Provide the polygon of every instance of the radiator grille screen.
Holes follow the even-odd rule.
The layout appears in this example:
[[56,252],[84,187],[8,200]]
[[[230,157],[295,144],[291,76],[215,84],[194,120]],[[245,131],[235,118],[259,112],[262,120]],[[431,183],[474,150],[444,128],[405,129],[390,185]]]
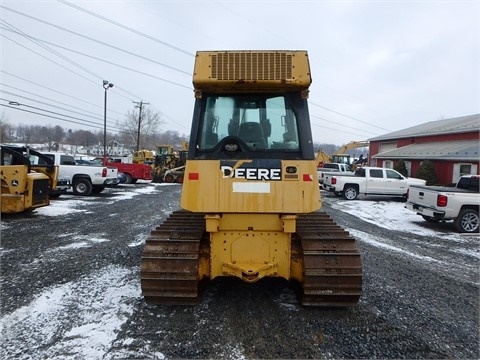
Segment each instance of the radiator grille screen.
[[219,80],[277,80],[292,79],[292,55],[281,52],[229,52],[225,53],[219,53],[212,55],[211,72],[211,78]]
[[41,205],[47,203],[48,203],[49,185],[49,180],[47,179],[39,179],[34,181],[33,185],[32,204],[33,205]]

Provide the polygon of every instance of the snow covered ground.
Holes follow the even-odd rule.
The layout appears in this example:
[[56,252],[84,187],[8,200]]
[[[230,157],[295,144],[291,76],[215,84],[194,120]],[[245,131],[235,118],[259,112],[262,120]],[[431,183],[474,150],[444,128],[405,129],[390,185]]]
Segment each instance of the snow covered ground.
[[[111,346],[122,326],[128,319],[133,310],[134,305],[141,296],[136,271],[116,265],[110,265],[100,273],[84,276],[76,281],[54,286],[39,294],[32,302],[1,318],[0,323],[3,344],[0,351],[0,358],[6,359],[15,356],[22,359],[37,358],[58,358],[60,353],[62,359],[103,359]],[[327,197],[323,201],[329,201],[333,209],[351,214],[371,223],[386,229],[402,230],[403,232],[455,242],[471,241],[472,239],[452,231],[440,231],[422,226],[423,218],[405,209],[403,203],[396,201],[361,200],[353,201],[344,201]],[[84,213],[89,211],[89,204],[94,198],[80,198],[73,196],[61,201],[52,201],[51,205],[36,210],[37,214],[45,216],[59,216],[68,213]],[[359,241],[391,251],[399,252],[418,261],[435,261],[427,257],[409,252],[394,244],[389,244],[364,234],[360,229],[348,229]],[[114,202],[130,199],[141,194],[157,192],[159,186],[173,186],[169,184],[150,184],[140,187],[131,186],[124,192],[119,192],[105,201]],[[88,246],[88,242],[110,241],[96,234],[92,234],[92,239],[82,239],[77,244],[77,248]],[[480,245],[468,255],[480,258]],[[51,251],[70,251],[69,247],[57,247]],[[140,246],[144,240],[140,240],[128,246]],[[165,358],[160,352],[153,355],[159,359]],[[1,248],[0,255],[6,252]]]
[[[89,212],[88,207],[84,207],[90,202],[97,200],[93,197],[81,197],[75,196],[70,194],[65,195],[61,195],[65,198],[71,196],[70,200],[52,201],[49,206],[41,207],[36,210],[36,214],[47,216],[59,216],[67,213],[82,212]],[[122,188],[127,187],[132,190],[116,194],[116,196],[108,200],[110,202],[115,202],[130,199],[141,194],[149,193],[153,193],[157,191],[157,187],[162,186],[178,186],[178,184],[156,184],[150,183],[145,187],[137,187],[134,185],[122,185]],[[138,183],[142,183],[141,179]]]
[[[103,359],[121,327],[131,313],[135,301],[141,297],[137,271],[119,266],[111,265],[98,273],[83,277],[76,281],[54,286],[37,295],[36,299],[26,306],[22,307],[0,319],[0,331],[2,338],[0,349],[0,359],[6,359],[14,357],[21,359],[53,358],[72,359]],[[62,196],[62,201],[52,201],[50,205],[35,210],[35,215],[46,216],[63,216],[67,213],[88,213],[90,203],[99,200],[92,197],[80,197],[68,194]],[[95,243],[109,241],[106,234],[100,235],[96,233],[88,237],[69,236],[75,242],[66,246],[54,247],[46,252],[51,253],[65,252],[90,246]],[[143,187],[121,186],[127,191],[116,193],[114,197],[107,199],[111,203],[132,198],[141,194],[157,192],[159,186],[179,186],[172,184],[149,184]],[[146,240],[130,244],[129,246],[139,246]],[[9,252],[0,248],[0,255]],[[2,230],[8,226],[2,221]],[[163,354],[156,354],[157,358],[163,358]]]
[[420,216],[405,208],[403,202],[395,201],[388,201],[368,200],[362,199],[353,201],[342,200],[332,203],[332,207],[337,210],[356,216],[367,222],[386,229],[398,230],[419,235],[440,237],[454,241],[460,241],[467,236],[478,236],[478,234],[472,235],[461,234],[454,231],[452,226],[451,231],[445,233],[443,229],[434,226],[431,228],[425,228],[425,220]]
[[[132,299],[140,297],[140,291],[138,283],[132,275],[133,271],[117,266],[111,266],[104,269],[101,273],[82,278],[78,281],[55,286],[39,294],[37,298],[28,305],[20,308],[12,313],[3,317],[0,321],[2,338],[1,358],[5,359],[17,356],[22,359],[30,358],[97,359],[103,358],[104,354],[108,351],[121,326],[132,312]],[[45,346],[53,343],[53,346]]]

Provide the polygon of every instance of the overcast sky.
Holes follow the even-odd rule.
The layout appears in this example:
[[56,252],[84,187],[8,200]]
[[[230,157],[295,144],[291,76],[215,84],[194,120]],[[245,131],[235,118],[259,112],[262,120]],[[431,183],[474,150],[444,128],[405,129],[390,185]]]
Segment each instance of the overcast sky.
[[480,1],[261,1],[144,0],[132,1],[0,0],[1,84],[0,105],[8,105],[11,100],[22,105],[1,106],[0,112],[10,123],[59,125],[65,128],[103,130],[104,78],[115,85],[108,92],[108,130],[114,132],[116,121],[123,122],[127,111],[133,110],[136,102],[147,102],[150,108],[161,113],[165,123],[163,130],[172,130],[189,135],[193,104],[192,72],[196,50],[308,50],[313,81],[310,91],[310,112],[315,142],[341,145],[354,140],[363,140],[430,121],[479,113]]

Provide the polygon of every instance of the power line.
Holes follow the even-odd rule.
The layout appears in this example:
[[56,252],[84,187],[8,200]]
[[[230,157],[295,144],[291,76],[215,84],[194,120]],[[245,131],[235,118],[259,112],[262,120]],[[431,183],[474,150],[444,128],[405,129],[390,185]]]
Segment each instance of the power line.
[[[56,119],[62,121],[81,125],[85,126],[86,124],[71,120],[69,120],[50,115],[37,112],[25,109],[22,109],[15,106],[3,104],[0,104],[0,106],[1,106],[14,109],[18,111],[21,111],[31,113],[42,116],[47,117],[52,119]],[[87,125],[94,128],[103,129],[103,127],[95,123],[92,123],[92,125]],[[26,106],[28,105],[21,104],[21,105]],[[42,110],[40,111],[44,111],[46,110]],[[86,121],[88,120],[84,120],[82,121]]]
[[178,47],[165,42],[154,37],[122,24],[97,14],[81,7],[68,2],[64,0],[57,0],[57,1],[81,11],[98,18],[109,23],[117,26],[129,31],[146,38],[153,41],[187,55],[194,57],[196,55],[185,50]]
[[[43,23],[61,30],[83,38],[100,44],[104,46],[112,48],[118,51],[123,52],[128,54],[142,59],[156,64],[170,69],[181,73],[187,75],[191,76],[191,73],[160,62],[143,56],[121,48],[99,40],[68,29],[54,24],[34,17],[20,12],[18,12],[12,9],[6,8],[8,10],[13,11],[21,15],[29,18]],[[0,7],[5,7],[3,6],[0,5]],[[3,19],[2,21],[6,23]]]
[[[74,61],[68,58],[38,41],[32,37],[31,37],[24,32],[15,27],[4,20],[0,19],[1,22],[5,24],[9,27],[13,29],[16,33],[21,35],[41,47],[64,60],[75,66],[92,75],[96,77],[100,76],[96,74]],[[9,30],[11,29],[6,28]]]
[[[147,38],[148,39],[161,43],[163,45],[171,47],[186,54],[194,56],[194,54],[189,53],[182,49],[166,43],[141,32],[104,17],[95,13],[63,0],[58,0],[59,2],[96,17],[102,20],[123,28],[136,34]],[[1,7],[21,15],[68,32],[87,39],[129,54],[134,56],[138,56],[131,52],[82,35],[72,31],[34,17],[22,13],[4,6]],[[100,59],[62,46],[44,41],[53,46],[59,47],[67,51],[69,51],[101,61],[132,71],[164,81],[179,86],[190,89],[192,87],[187,87],[181,84],[157,77],[156,76],[129,68],[122,65]],[[323,109],[365,124],[376,127],[383,130],[390,131],[390,130],[374,125],[359,119],[331,109],[312,102],[310,103]],[[154,60],[139,56],[141,58],[148,61],[151,61],[158,64],[183,73],[188,74],[188,73],[170,66],[157,62]],[[38,39],[36,40],[43,41]]]
[[[22,103],[18,103],[18,102],[6,99],[0,98],[0,100],[4,101],[8,101],[10,106],[11,105],[22,106],[30,108],[48,113],[65,117],[77,120],[83,121],[85,123],[89,123],[87,124],[82,124],[85,125],[92,124],[96,125],[100,125],[98,123],[88,120],[83,119],[68,115],[44,109],[32,106]],[[114,126],[110,126],[111,130],[112,129],[116,128],[118,132],[120,128]]]
[[[97,104],[92,103],[84,100],[59,91],[45,86],[32,81],[21,77],[0,69],[0,73],[1,72],[8,75],[13,77],[35,85],[51,91],[68,97],[73,99],[90,105],[96,107],[103,109],[103,107]],[[111,110],[108,111],[113,112],[123,116],[124,114],[117,111]],[[19,89],[16,90],[22,91],[28,93],[27,91]],[[37,96],[41,97],[41,96],[34,94]],[[14,87],[10,86],[8,86],[12,88]],[[9,85],[4,85],[7,86]]]
[[[103,78],[102,77],[92,72],[86,68],[75,62],[69,59],[63,55],[53,50],[42,44],[34,38],[23,32],[18,30],[14,31],[8,28],[5,30],[8,30],[18,34],[42,47],[48,51],[56,55],[85,71],[99,80]],[[47,60],[52,62],[61,67],[79,76],[84,79],[96,84],[96,82],[80,74],[45,56],[17,42],[3,34],[0,35],[7,39],[28,50],[42,57]],[[128,92],[120,87],[118,89],[135,97],[135,95]],[[114,92],[120,96],[121,96],[130,100],[129,98],[117,92]],[[13,27],[3,20],[0,20],[9,26]]]
[[[172,81],[141,71],[134,69],[103,59],[69,48],[47,41],[32,37],[23,33],[19,33],[22,35],[29,38],[34,39],[40,42],[44,42],[45,43],[62,49],[68,51],[90,58],[99,61],[137,73],[143,75],[165,82],[190,90],[192,89],[191,87]],[[128,93],[134,97],[139,97],[130,93],[125,90],[122,90]],[[97,75],[96,75],[99,79],[101,78]]]
[[[273,35],[278,37],[283,40],[287,40],[284,37],[274,32],[270,31],[270,29],[263,26],[263,24],[259,24],[251,20],[250,18],[246,17],[239,13],[231,9],[223,4],[219,1],[212,1],[217,5],[227,10],[232,13],[236,16],[245,20],[258,27],[263,28],[263,31],[266,31]],[[392,131],[369,123],[354,117],[339,112],[309,101],[309,105],[310,104],[317,106],[323,109],[334,113],[351,119],[368,125],[383,130],[388,131]],[[324,120],[332,122],[332,121],[324,119]],[[330,65],[335,65],[333,64],[330,63]]]
[[[86,111],[89,112],[89,113],[95,115],[93,116],[85,113],[67,109],[62,107],[34,99],[21,95],[14,93],[1,89],[0,88],[0,92],[21,98],[36,102],[45,105],[55,108],[67,111],[73,113],[86,116],[93,117],[99,120],[103,120],[102,118],[98,117],[96,117],[97,113]],[[68,106],[70,105],[51,99],[38,95],[25,91],[28,94],[34,95],[47,100],[54,101],[60,104]],[[23,91],[23,90],[12,87],[11,86],[0,83],[1,85],[13,88],[17,90]],[[82,110],[82,109],[75,107],[71,106],[76,109]]]
[[192,87],[188,86],[172,81],[141,71],[124,66],[110,61],[95,57],[91,55],[86,54],[60,45],[48,42],[45,42],[51,45],[52,45],[63,49],[80,55],[100,61],[104,62],[108,64],[122,68],[143,75],[159,80],[165,82],[190,90],[192,90]]
[[187,131],[191,129],[189,127],[185,127],[185,125],[178,122],[169,116],[163,113],[161,114],[171,122],[181,127],[182,128],[187,130]]
[[[113,65],[148,76],[182,87],[191,90],[191,88],[181,84],[177,83],[158,77],[133,69],[111,62],[106,61],[74,50],[63,47],[59,45],[47,42],[31,36],[2,20],[3,23],[11,28],[7,28],[3,27],[3,29],[13,32],[22,36],[40,45],[42,45],[37,42],[44,42],[51,45],[56,46],[68,51],[74,52],[78,54],[93,58],[97,60],[106,62]],[[16,44],[42,57],[67,70],[72,72],[81,77],[93,83],[93,81],[70,69],[62,65],[57,62],[46,57],[33,50],[2,34],[6,38]],[[68,61],[69,59],[45,46],[42,46],[43,48],[48,50]],[[100,79],[100,76],[89,71],[85,68],[79,65],[82,69],[86,71]],[[19,77],[14,75],[7,72],[1,71],[3,72],[26,81],[30,82],[30,81]],[[33,101],[37,101],[17,94],[13,94],[13,95],[28,99]],[[191,74],[182,71],[171,67],[171,68],[189,75]],[[45,88],[61,93],[55,90],[45,87]],[[135,97],[137,97],[136,95],[129,93]],[[69,30],[61,28],[66,31],[70,31]],[[121,51],[123,49],[115,48]],[[64,109],[63,110],[70,111],[72,110]],[[42,85],[36,84],[37,85],[43,87]],[[25,15],[26,16],[32,18],[32,17]],[[159,63],[161,65],[165,65],[163,64]],[[90,38],[88,39],[95,40]],[[24,91],[19,89],[17,90]],[[84,101],[79,99],[77,100]],[[172,122],[176,122],[172,120]],[[72,63],[76,64],[75,62]]]
[[311,115],[310,113],[310,117],[325,121],[331,124],[337,124],[340,126],[351,129],[356,130],[369,134],[379,135],[379,133],[368,131],[350,126],[336,122],[329,119],[326,119],[315,115]]
[[0,36],[1,36],[24,48],[29,51],[34,53],[39,56],[63,68],[83,78],[84,79],[93,83],[95,83],[94,81],[64,66],[53,60],[52,60],[45,56],[21,44],[11,39],[3,34],[0,34]]
[[[58,65],[68,70],[73,72],[89,81],[93,82],[93,81],[87,78],[86,78],[70,69],[65,67],[62,65],[34,51],[5,36],[2,34],[0,34],[18,45],[23,47],[32,52]],[[49,88],[20,77],[17,76],[2,70],[0,70],[1,71],[11,76],[19,78],[30,83],[32,83],[38,86],[40,86],[55,92],[63,94],[68,96],[70,95],[65,94]],[[176,85],[182,86],[190,90],[191,88],[179,84]],[[72,98],[85,102],[86,101],[73,97]],[[143,74],[151,76],[157,78],[157,77],[144,73]],[[92,105],[96,106],[98,106],[93,104],[89,103]],[[23,90],[18,89],[22,92]],[[115,113],[122,114],[118,112],[117,112]],[[136,70],[130,69],[134,71]],[[167,81],[168,83],[168,80],[164,80]],[[117,65],[120,66],[122,65]]]
[[[334,128],[318,124],[311,122],[312,127],[313,126],[320,127],[323,129],[325,129],[332,130],[338,132],[339,130],[338,128]],[[347,134],[358,136],[361,136],[357,133],[350,132],[348,131],[342,130],[341,132]]]
[[[0,90],[0,92],[13,96],[24,99],[36,102],[45,105],[59,109],[86,116],[92,116],[87,114],[78,112],[71,110],[55,105],[54,105],[44,102],[37,100],[24,96],[14,93],[4,90]],[[8,85],[1,84],[3,85],[8,87]],[[63,104],[66,105],[63,103],[59,102],[59,104]],[[97,119],[102,120],[102,119],[97,117]],[[45,97],[40,97],[43,98]]]
[[342,113],[326,107],[320,105],[310,101],[308,103],[318,107],[344,117],[357,121],[376,128],[390,132],[392,130],[386,129],[381,127],[367,122],[359,119]]

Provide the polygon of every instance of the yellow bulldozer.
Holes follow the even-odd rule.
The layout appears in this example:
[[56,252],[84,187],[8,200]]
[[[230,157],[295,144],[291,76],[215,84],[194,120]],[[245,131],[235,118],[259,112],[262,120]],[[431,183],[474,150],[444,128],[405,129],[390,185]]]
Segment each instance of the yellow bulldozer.
[[169,304],[195,304],[200,300],[199,285],[200,281],[222,277],[236,277],[248,283],[256,282],[267,277],[276,277],[301,284],[300,302],[308,306],[351,306],[356,304],[361,296],[362,280],[361,256],[356,241],[327,214],[319,210],[322,204],[318,188],[317,163],[314,150],[307,102],[311,77],[307,51],[248,51],[198,51],[196,55],[193,79],[195,102],[181,198],[181,210],[176,210],[148,236],[143,252],[141,263],[141,282],[142,294],[147,302]]
[[[57,185],[58,173],[58,168],[50,158],[34,150],[27,147],[10,146],[0,145],[0,152],[1,202],[1,214],[7,214],[18,213],[40,207],[50,205],[49,194]],[[30,156],[36,156],[42,159],[43,165],[33,165],[30,160]]]
[[153,151],[147,150],[137,150],[139,151],[134,151],[132,155],[132,163],[139,164],[146,164],[150,165],[154,163],[155,161],[155,154]]

